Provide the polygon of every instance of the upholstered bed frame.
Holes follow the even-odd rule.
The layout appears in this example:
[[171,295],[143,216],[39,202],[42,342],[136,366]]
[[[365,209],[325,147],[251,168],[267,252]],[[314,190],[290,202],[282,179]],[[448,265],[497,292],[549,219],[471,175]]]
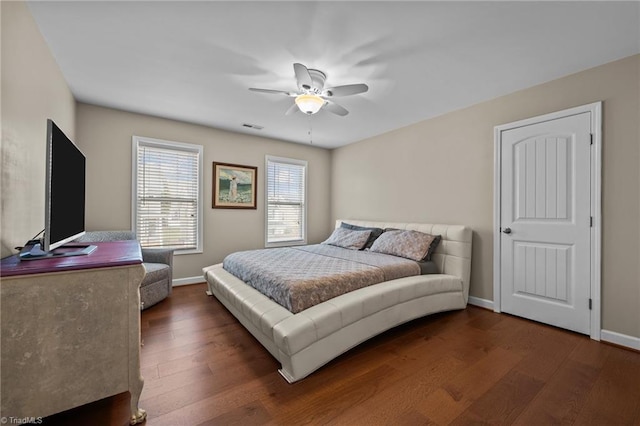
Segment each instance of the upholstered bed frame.
[[[209,286],[208,294],[213,295],[236,317],[281,364],[280,374],[290,383],[300,380],[341,354],[362,342],[384,331],[411,320],[438,312],[465,308],[467,304],[471,261],[472,231],[465,226],[406,223],[393,223],[352,220],[344,220],[351,224],[384,228],[409,229],[442,236],[442,240],[432,257],[441,273],[408,277],[373,285],[339,296],[295,314],[274,302],[223,269],[221,263],[202,269]],[[338,220],[335,227],[339,227],[342,221]]]

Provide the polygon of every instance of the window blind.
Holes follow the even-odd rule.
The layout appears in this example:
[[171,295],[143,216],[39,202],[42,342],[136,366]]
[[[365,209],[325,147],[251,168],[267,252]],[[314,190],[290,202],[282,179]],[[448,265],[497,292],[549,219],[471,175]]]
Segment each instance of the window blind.
[[198,148],[172,147],[167,144],[160,146],[139,140],[137,152],[136,213],[136,233],[142,247],[172,247],[178,250],[194,250],[199,248],[199,220],[200,204],[199,200],[200,188],[200,152]]
[[280,243],[293,243],[305,241],[305,184],[306,162],[268,157],[267,162],[267,240],[267,244]]

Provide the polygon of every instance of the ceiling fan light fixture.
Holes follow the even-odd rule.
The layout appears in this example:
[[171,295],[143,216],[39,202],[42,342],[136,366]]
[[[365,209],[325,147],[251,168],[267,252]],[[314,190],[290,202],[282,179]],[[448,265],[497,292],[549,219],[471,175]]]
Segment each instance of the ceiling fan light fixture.
[[316,113],[324,107],[328,112],[340,116],[344,116],[348,115],[349,111],[329,98],[338,97],[343,97],[363,93],[368,91],[368,86],[363,83],[334,86],[329,88],[325,88],[326,74],[320,70],[308,68],[302,64],[298,63],[293,64],[298,91],[287,91],[270,89],[254,88],[248,88],[252,91],[273,94],[283,95],[294,98],[294,102],[289,106],[284,115],[289,115],[299,110],[309,116]]
[[303,113],[308,114],[314,114],[318,112],[324,104],[325,101],[319,96],[311,94],[303,94],[295,97],[295,102],[298,107]]

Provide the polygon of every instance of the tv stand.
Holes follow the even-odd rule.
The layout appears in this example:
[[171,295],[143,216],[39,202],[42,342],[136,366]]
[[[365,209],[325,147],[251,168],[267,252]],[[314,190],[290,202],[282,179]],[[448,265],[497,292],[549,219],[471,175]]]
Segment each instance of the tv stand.
[[98,248],[89,256],[49,257],[36,262],[22,262],[16,255],[1,260],[0,273],[2,279],[0,319],[2,326],[0,349],[2,363],[1,388],[1,411],[3,418],[28,418],[44,417],[108,397],[126,392],[130,393],[131,425],[144,422],[147,413],[137,406],[144,383],[140,373],[140,302],[139,287],[144,275],[141,251],[138,241],[125,241],[92,243]]
[[48,251],[43,250],[40,243],[29,245],[25,245],[18,255],[20,260],[37,260],[55,257],[64,257],[84,255],[88,255],[96,250],[97,246],[84,244],[68,244],[55,249]]

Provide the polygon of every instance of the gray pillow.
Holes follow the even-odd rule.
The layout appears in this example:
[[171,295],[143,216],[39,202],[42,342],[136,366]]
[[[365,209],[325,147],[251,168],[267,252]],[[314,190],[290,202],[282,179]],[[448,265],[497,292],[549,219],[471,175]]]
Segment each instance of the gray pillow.
[[435,251],[442,238],[441,235],[435,235],[433,240],[432,241],[428,250],[427,254],[423,260],[429,261],[432,259],[432,255]]
[[329,238],[320,244],[324,244],[336,246],[354,250],[358,250],[362,249],[370,237],[371,231],[365,230],[360,231],[358,230],[352,230],[340,227],[335,229]]
[[438,274],[439,270],[435,262],[433,261],[428,261],[422,260],[424,261],[419,261],[417,262],[420,267],[421,271],[421,275],[434,274]]
[[370,250],[376,252],[403,257],[417,261],[426,260],[429,255],[430,258],[430,251],[432,244],[439,236],[435,236],[417,231],[409,230],[391,230],[385,232],[375,241]]
[[[442,238],[441,235],[435,235],[433,240],[430,245],[426,255],[425,256],[422,260],[427,261],[431,261],[432,259],[432,255],[435,251],[438,245]],[[384,232],[393,231],[402,231],[402,229],[392,228],[386,228],[382,231]],[[424,233],[424,234],[428,235],[432,234],[428,234]],[[414,232],[418,232],[420,231],[416,231]]]
[[383,229],[374,227],[364,227],[343,222],[342,222],[340,227],[347,229],[363,231],[363,230],[367,230],[371,231],[370,237],[367,242],[363,248],[364,249],[370,248],[374,242],[384,231]]

